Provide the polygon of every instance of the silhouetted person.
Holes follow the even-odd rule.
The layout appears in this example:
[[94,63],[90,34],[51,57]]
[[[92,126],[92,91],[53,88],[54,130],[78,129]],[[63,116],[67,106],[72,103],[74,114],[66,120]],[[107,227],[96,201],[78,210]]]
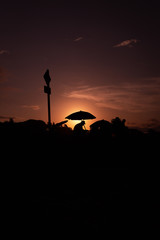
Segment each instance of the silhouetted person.
[[81,121],[80,123],[76,124],[74,128],[74,132],[77,134],[81,134],[86,130],[84,129],[83,128],[84,124],[85,126],[85,121]]
[[128,129],[125,125],[126,120],[124,119],[122,120],[118,117],[115,118],[111,120],[113,133],[118,137],[120,136],[123,137],[127,134],[127,131]]

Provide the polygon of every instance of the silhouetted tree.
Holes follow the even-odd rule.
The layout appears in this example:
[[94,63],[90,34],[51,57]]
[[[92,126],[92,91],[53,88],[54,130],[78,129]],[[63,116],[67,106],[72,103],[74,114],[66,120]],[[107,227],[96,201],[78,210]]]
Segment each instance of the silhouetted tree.
[[115,135],[118,136],[126,134],[127,127],[125,125],[126,120],[124,119],[122,120],[118,117],[115,118],[111,120],[112,126],[112,130]]

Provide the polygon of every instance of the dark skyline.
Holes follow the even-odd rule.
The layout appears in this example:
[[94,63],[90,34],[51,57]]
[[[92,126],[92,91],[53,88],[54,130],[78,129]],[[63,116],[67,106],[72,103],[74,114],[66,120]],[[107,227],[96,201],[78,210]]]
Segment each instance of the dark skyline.
[[31,118],[47,121],[47,108],[46,97],[43,91],[44,82],[43,75],[48,67],[52,78],[51,85],[52,90],[51,101],[51,107],[52,121],[57,122],[61,121],[72,112],[81,110],[88,111],[96,116],[97,120],[102,119],[110,120],[117,116],[128,119],[126,123],[133,126],[152,123],[159,124],[160,118],[160,71],[159,67],[160,57],[160,46],[159,48],[160,36],[159,32],[160,26],[159,5],[158,1],[136,1],[132,2],[124,1],[47,1],[6,1],[1,3],[0,30],[1,28],[0,49],[0,121],[6,117],[15,117],[15,121],[22,121]]

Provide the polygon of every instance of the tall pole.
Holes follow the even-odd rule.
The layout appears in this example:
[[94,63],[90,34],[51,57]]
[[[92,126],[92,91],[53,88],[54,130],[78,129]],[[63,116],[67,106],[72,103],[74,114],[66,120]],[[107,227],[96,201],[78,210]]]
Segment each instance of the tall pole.
[[48,101],[48,124],[50,127],[51,123],[51,118],[50,105],[50,93],[47,93]]
[[49,70],[47,69],[44,75],[45,83],[46,81],[47,86],[44,86],[44,93],[47,93],[48,105],[48,124],[50,128],[51,125],[51,119],[50,104],[50,96],[51,92],[50,83],[51,79],[49,74]]

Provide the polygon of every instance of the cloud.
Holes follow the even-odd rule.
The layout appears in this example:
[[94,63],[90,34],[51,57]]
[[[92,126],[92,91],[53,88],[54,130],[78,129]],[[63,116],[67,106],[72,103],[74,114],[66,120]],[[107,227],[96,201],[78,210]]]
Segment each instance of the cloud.
[[7,50],[0,50],[0,55],[5,54],[9,54],[9,51]]
[[[101,86],[91,87],[87,85],[77,87],[77,90],[74,90],[68,93],[65,93],[65,96],[70,98],[74,98],[85,99],[92,100],[98,102],[104,99],[103,98],[103,97],[98,94],[98,90],[102,89],[101,88]],[[94,94],[95,90],[97,94],[95,96]]]
[[0,119],[3,120],[14,119],[16,117],[3,116],[1,114]]
[[40,106],[38,105],[22,105],[22,108],[31,109],[35,111],[39,110],[40,108]]
[[84,39],[82,38],[84,37],[79,36],[81,37],[77,37],[75,40],[74,38],[74,42],[78,42]]
[[110,84],[106,85],[100,85],[92,87],[87,85],[75,89],[65,93],[65,96],[69,98],[86,100],[91,101],[98,107],[112,109],[121,111],[125,111],[134,113],[150,111],[150,110],[155,111],[160,111],[160,94],[159,96],[160,88],[160,78],[155,79],[142,80],[136,83],[122,83],[118,85],[114,85]]
[[154,119],[150,119],[147,124],[147,127],[150,128],[155,128],[160,126],[160,120],[153,118]]
[[122,41],[122,42],[113,46],[113,47],[117,48],[118,47],[133,47],[135,43],[136,45],[136,43],[140,41],[136,39],[130,39],[128,40]]
[[159,132],[160,132],[160,120],[154,118],[149,120],[148,121],[148,122],[141,124],[141,126],[142,130],[146,131],[151,129],[156,131]]

